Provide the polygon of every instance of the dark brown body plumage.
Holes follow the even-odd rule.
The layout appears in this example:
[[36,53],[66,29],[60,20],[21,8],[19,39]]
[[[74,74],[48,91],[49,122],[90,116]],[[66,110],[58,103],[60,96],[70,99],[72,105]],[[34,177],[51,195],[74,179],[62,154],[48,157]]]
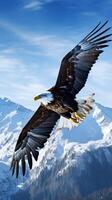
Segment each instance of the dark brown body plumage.
[[52,110],[57,113],[61,115],[63,115],[69,112],[70,114],[70,112],[74,112],[78,110],[78,105],[77,100],[76,102],[72,94],[70,94],[66,88],[54,88],[54,87],[49,90],[53,95],[54,99],[54,101],[53,101],[46,106],[48,109]]

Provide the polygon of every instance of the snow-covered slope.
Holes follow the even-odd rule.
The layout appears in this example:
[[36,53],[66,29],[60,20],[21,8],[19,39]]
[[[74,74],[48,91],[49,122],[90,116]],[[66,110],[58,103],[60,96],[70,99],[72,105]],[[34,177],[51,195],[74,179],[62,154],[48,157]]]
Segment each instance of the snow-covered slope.
[[20,182],[25,180],[22,177],[20,181],[16,180],[14,177],[12,178],[11,174],[9,171],[10,162],[13,152],[16,141],[19,133],[23,126],[33,113],[31,110],[24,108],[24,107],[14,103],[8,99],[6,98],[1,99],[0,97],[0,200],[5,200],[10,199],[10,194],[16,189],[16,185]]
[[93,113],[89,115],[86,119],[79,127],[71,129],[72,130],[64,129],[60,130],[61,124],[63,124],[62,119],[61,121],[49,140],[44,147],[40,152],[39,161],[34,163],[34,168],[31,172],[29,178],[27,172],[26,180],[20,176],[18,180],[11,176],[9,170],[10,158],[11,158],[18,135],[21,129],[34,112],[12,102],[9,99],[5,98],[0,100],[0,175],[1,173],[0,182],[0,200],[18,200],[22,199],[26,200],[36,200],[38,197],[38,200],[57,200],[55,199],[73,200],[77,199],[82,196],[85,196],[93,192],[98,189],[104,188],[106,186],[112,186],[112,181],[111,177],[112,169],[112,152],[111,148],[112,138],[112,109],[104,107],[99,104],[96,105]]
[[7,162],[9,161],[9,158],[12,153],[14,149],[14,145],[17,139],[19,133],[22,128],[27,121],[32,115],[34,113],[30,110],[25,108],[24,107],[14,103],[8,99],[6,98],[2,99],[0,99],[0,160]]

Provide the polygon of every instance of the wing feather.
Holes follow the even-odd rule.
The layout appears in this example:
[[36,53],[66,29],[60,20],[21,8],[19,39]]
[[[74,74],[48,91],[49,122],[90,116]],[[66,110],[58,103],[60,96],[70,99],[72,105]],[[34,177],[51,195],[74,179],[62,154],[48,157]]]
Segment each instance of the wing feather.
[[29,168],[32,169],[32,156],[37,161],[40,149],[43,148],[45,143],[50,136],[50,134],[52,131],[56,123],[60,116],[56,113],[52,111],[48,110],[48,109],[41,105],[39,108],[30,120],[23,129],[18,139],[15,149],[11,165],[12,173],[12,174],[16,173],[16,177],[18,177],[19,173],[19,163],[21,159],[22,169],[22,171],[24,177],[26,170],[26,159],[28,160]]
[[88,75],[94,63],[95,63],[99,56],[103,51],[102,49],[108,46],[108,42],[112,41],[111,40],[110,37],[112,34],[106,34],[110,29],[110,27],[105,29],[103,28],[107,25],[108,21],[107,21],[103,24],[99,23],[82,41],[65,56],[62,61],[59,73],[55,87],[58,88],[64,87],[75,97],[76,95],[84,86],[88,77]]
[[[22,173],[24,177],[25,174],[26,168],[25,155],[23,155],[21,159],[22,167]],[[15,163],[15,160],[14,161]]]

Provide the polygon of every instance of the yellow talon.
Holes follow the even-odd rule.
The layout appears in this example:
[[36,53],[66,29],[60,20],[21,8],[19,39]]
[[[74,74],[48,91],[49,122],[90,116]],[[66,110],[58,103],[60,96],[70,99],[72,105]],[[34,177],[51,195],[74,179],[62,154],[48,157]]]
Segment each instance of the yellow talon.
[[83,120],[84,118],[81,114],[77,113],[75,113],[76,118],[80,120]]
[[72,118],[70,118],[70,121],[75,124],[78,125],[80,123],[76,120],[78,119]]

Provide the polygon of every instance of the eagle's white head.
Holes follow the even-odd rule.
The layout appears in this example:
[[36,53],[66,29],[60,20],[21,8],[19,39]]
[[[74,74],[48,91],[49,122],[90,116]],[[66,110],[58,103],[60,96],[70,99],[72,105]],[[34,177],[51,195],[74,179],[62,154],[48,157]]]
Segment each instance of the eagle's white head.
[[34,100],[37,101],[38,100],[45,105],[47,105],[47,104],[52,102],[54,98],[53,99],[53,94],[50,92],[48,91],[46,92],[34,97]]

